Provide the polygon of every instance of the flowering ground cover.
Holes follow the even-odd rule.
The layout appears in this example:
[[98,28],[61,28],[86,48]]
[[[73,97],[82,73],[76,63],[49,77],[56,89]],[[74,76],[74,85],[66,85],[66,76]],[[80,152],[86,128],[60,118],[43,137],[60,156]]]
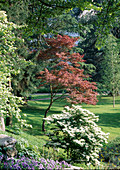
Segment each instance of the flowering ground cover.
[[16,170],[27,169],[25,170],[29,169],[33,170],[37,169],[36,170],[38,169],[49,170],[47,169],[52,170],[61,169],[71,167],[71,165],[64,161],[60,162],[49,159],[40,158],[39,160],[36,160],[32,158],[25,157],[25,156],[17,158],[9,158],[5,161],[3,161],[3,156],[4,155],[0,156],[0,169],[9,169],[14,170],[14,169]]

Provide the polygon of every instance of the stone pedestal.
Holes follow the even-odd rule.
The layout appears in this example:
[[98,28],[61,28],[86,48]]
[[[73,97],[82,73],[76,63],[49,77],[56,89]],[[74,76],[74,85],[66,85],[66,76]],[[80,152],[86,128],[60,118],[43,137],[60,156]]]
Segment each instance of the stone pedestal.
[[17,143],[16,139],[13,138],[3,134],[0,134],[0,145],[1,151],[4,155],[9,157],[13,157],[17,155],[17,151],[15,147],[16,141]]

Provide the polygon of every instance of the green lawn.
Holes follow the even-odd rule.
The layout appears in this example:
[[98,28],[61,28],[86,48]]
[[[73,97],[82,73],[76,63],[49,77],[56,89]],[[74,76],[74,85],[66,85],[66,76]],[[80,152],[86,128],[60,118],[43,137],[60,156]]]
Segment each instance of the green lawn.
[[[49,99],[47,100],[46,100],[30,101],[32,100],[28,101],[28,105],[23,107],[21,107],[22,111],[22,112],[27,114],[27,121],[30,125],[31,123],[33,127],[29,132],[29,129],[26,129],[26,132],[38,137],[40,136],[38,135],[42,135],[45,133],[41,132],[42,119],[44,116],[45,108],[46,110],[49,104]],[[48,115],[53,114],[57,114],[61,113],[62,110],[65,105],[68,105],[66,104],[68,103],[63,100],[59,100],[55,102],[51,108],[48,114]],[[34,95],[34,99],[39,98],[37,99],[47,98],[47,97],[49,98],[50,96],[45,97],[47,96],[45,95],[46,96],[41,96],[35,97]],[[49,130],[50,128],[46,123],[46,130]]]
[[[113,108],[112,103],[112,97],[108,97],[104,96],[105,97],[98,97],[99,103],[98,101],[97,105],[89,105],[83,104],[83,108],[87,109],[99,116],[99,120],[98,124],[102,129],[104,132],[108,132],[110,133],[109,138],[109,140],[116,138],[118,136],[120,136],[120,97],[116,97],[116,103],[115,108]],[[28,106],[25,106],[21,108],[23,112],[27,114],[27,122],[33,125],[33,127],[30,131],[30,129],[24,129],[26,133],[34,136],[37,138],[41,138],[46,139],[46,135],[45,137],[42,131],[41,133],[41,129],[42,119],[43,118],[45,109],[47,108],[49,104],[49,100],[40,100],[38,101],[28,101]],[[62,101],[60,100],[61,101],[56,101],[53,105],[48,115],[51,114],[59,114],[65,105],[68,103],[63,100]],[[35,99],[37,98],[40,99],[50,97],[49,95],[44,95],[36,96],[35,95],[31,97]],[[49,127],[46,123],[46,130],[49,130],[50,128],[50,124]]]
[[110,133],[109,138],[109,140],[113,139],[119,136],[120,136],[120,96],[116,97],[116,101],[115,108],[113,108],[112,101],[112,97],[107,97],[103,96],[105,97],[98,97],[99,101],[96,106],[90,105],[85,105],[84,103],[83,107],[91,111],[97,115],[99,116],[99,120],[98,124],[104,132],[108,132]]
[[[105,97],[98,97],[99,103],[98,101],[97,105],[89,105],[83,104],[83,108],[87,109],[99,116],[99,120],[98,124],[102,129],[104,132],[108,132],[110,133],[109,138],[109,140],[116,138],[118,136],[120,136],[120,96],[116,97],[116,103],[115,108],[113,108],[112,103],[112,97],[108,97],[104,96]],[[32,129],[28,128],[24,128],[24,130],[21,136],[22,137],[23,137],[30,140],[30,137],[34,145],[35,138],[38,143],[39,146],[41,146],[41,144],[45,143],[48,139],[41,130],[42,120],[42,119],[44,116],[45,109],[48,107],[49,103],[49,98],[48,100],[28,101],[28,105],[26,106],[21,107],[22,111],[22,112],[27,114],[27,123],[32,124],[33,128]],[[53,114],[57,114],[61,113],[62,110],[65,105],[68,103],[63,100],[59,100],[54,103],[49,112],[48,115]],[[33,94],[32,99],[41,99],[51,97],[48,95],[43,95],[37,96],[39,95],[34,95]],[[50,129],[50,125],[47,125],[46,123],[46,134],[49,129]],[[32,139],[33,137],[34,139],[33,141]]]

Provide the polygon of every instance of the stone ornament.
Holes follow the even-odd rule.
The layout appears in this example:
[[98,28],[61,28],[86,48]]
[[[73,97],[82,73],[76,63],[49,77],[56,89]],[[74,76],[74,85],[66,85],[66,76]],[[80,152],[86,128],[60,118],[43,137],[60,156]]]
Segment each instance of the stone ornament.
[[2,154],[6,156],[4,157],[8,156],[9,157],[13,157],[17,155],[17,151],[15,147],[15,145],[17,142],[17,140],[12,137],[10,137],[6,135],[2,134],[0,134],[0,146]]

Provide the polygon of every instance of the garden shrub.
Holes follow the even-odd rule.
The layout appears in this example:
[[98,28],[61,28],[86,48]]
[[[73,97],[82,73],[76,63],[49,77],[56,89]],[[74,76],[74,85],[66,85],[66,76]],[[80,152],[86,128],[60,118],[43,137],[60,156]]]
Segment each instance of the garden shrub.
[[[13,125],[15,125],[11,123],[16,123],[17,126],[21,128],[24,126],[28,127],[32,127],[26,123],[26,120],[22,119],[23,114],[22,114],[20,108],[19,110],[19,105],[24,103],[22,98],[14,95],[13,90],[11,86],[12,75],[17,75],[20,71],[19,65],[20,66],[23,62],[23,64],[27,63],[27,61],[23,59],[18,57],[15,51],[16,49],[15,42],[16,40],[23,41],[22,39],[16,37],[13,31],[16,29],[20,29],[21,26],[17,26],[17,25],[11,22],[8,22],[6,12],[4,11],[0,11],[0,125],[1,127],[1,122],[2,122],[2,126],[1,130],[5,131],[4,125],[4,121],[1,121],[2,120],[4,120],[4,118],[8,117],[10,120],[8,124]],[[14,122],[13,120],[14,118]]]
[[52,131],[54,132],[48,134],[50,139],[51,139],[46,145],[46,146],[50,146],[55,148],[63,148],[67,154],[68,159],[70,159],[70,161],[77,162],[84,162],[87,164],[93,163],[98,165],[100,163],[98,160],[99,152],[104,143],[107,143],[108,134],[103,133],[96,123],[98,120],[98,116],[96,116],[91,112],[85,109],[78,105],[77,106],[73,105],[71,106],[73,107],[66,106],[62,112],[62,114],[54,114],[50,116],[49,116],[45,119],[50,123],[54,123],[56,128]]
[[109,167],[113,169],[114,168],[118,168],[119,170],[120,166],[120,137],[117,137],[117,138],[111,141],[103,147],[102,148],[99,154],[99,160],[108,164]]
[[18,156],[25,156],[31,158],[29,157],[35,158],[36,158],[36,159],[40,157],[40,152],[38,147],[31,144],[25,139],[21,138],[17,139],[17,141],[16,148],[18,152]]

